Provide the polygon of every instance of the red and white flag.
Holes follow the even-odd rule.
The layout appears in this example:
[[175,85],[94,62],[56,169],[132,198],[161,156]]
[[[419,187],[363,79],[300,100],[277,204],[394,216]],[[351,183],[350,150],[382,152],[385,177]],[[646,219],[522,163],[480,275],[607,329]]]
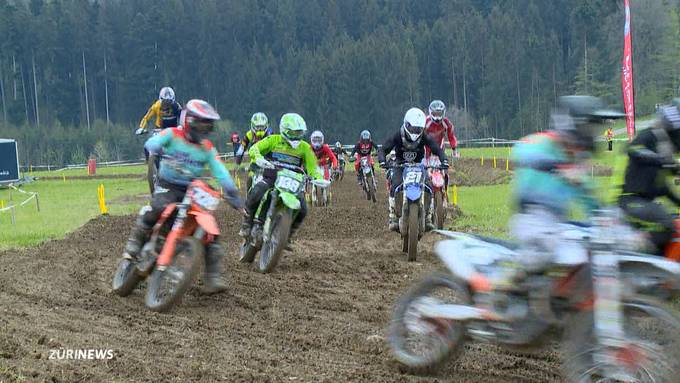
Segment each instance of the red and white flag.
[[630,0],[624,0],[625,17],[624,34],[624,47],[622,65],[622,73],[621,77],[622,83],[622,90],[624,105],[624,109],[626,116],[626,124],[629,142],[635,134],[635,115],[634,92],[633,70],[632,55],[632,40],[631,36],[632,30],[630,4]]

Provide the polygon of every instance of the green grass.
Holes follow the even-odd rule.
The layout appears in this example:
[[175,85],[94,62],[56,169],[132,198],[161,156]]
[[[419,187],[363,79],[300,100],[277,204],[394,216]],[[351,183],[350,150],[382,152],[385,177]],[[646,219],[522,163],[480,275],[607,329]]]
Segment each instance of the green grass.
[[461,158],[476,158],[478,159],[483,157],[485,160],[492,160],[494,156],[498,159],[508,158],[510,151],[511,147],[506,146],[504,147],[479,147],[469,148],[463,147],[458,149],[460,153]]
[[[98,167],[96,171],[96,175],[108,175],[131,174],[145,174],[147,170],[146,165],[136,165],[132,166],[108,167]],[[38,177],[43,176],[49,176],[60,177],[63,175],[67,177],[72,176],[87,176],[88,174],[86,167],[81,169],[54,170],[50,171],[45,170],[41,171],[26,172],[22,172],[22,176],[34,176]]]
[[[60,180],[38,181],[22,186],[25,191],[39,192],[40,212],[37,211],[36,203],[32,200],[25,205],[15,209],[15,225],[11,223],[10,211],[0,212],[0,249],[29,246],[35,245],[47,240],[62,238],[68,233],[76,229],[92,218],[100,214],[98,202],[97,187],[102,183],[105,188],[105,196],[109,213],[114,215],[134,213],[139,209],[141,204],[138,200],[130,199],[124,201],[120,197],[139,195],[143,195],[148,192],[148,186],[146,182],[140,179],[82,180],[68,180],[64,182]],[[9,202],[9,193],[8,189],[1,189],[0,194],[0,201],[4,201],[4,205],[17,204],[26,199],[27,195],[12,191],[13,202]]]
[[507,238],[507,223],[511,214],[510,202],[509,198],[510,192],[510,184],[500,184],[502,185],[485,186],[463,187],[458,188],[458,205],[464,215],[455,219],[452,230],[468,231],[480,234]]

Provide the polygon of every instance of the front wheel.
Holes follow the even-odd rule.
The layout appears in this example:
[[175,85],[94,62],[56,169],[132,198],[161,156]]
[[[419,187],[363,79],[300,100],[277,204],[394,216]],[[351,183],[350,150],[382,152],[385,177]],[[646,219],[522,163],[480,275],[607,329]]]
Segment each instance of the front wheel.
[[367,179],[368,189],[368,199],[372,201],[374,203],[376,203],[376,190],[375,181],[373,176],[372,176]]
[[680,319],[677,314],[660,302],[649,298],[638,296],[622,301],[624,328],[626,345],[616,349],[606,349],[597,343],[594,333],[593,311],[580,311],[568,318],[563,346],[565,360],[563,364],[565,376],[571,382],[622,381],[649,382],[680,382]]
[[287,244],[292,224],[292,211],[289,209],[283,209],[278,211],[272,216],[272,220],[270,224],[270,232],[269,239],[263,245],[260,253],[259,264],[259,271],[263,273],[269,273],[275,268],[284,249]]
[[415,261],[417,257],[418,245],[419,233],[420,229],[419,218],[419,209],[417,203],[411,202],[408,208],[408,227],[407,231],[408,243],[408,247],[407,260],[410,262]]
[[256,255],[258,249],[252,244],[252,240],[249,238],[240,246],[239,257],[239,261],[243,263],[252,263]]
[[471,298],[466,284],[448,275],[436,274],[427,277],[411,288],[396,304],[388,332],[388,343],[394,356],[405,372],[414,373],[428,373],[434,371],[445,362],[454,358],[463,348],[465,337],[465,326],[463,322],[426,316],[420,312],[419,304],[471,304]]
[[178,241],[172,261],[170,265],[162,271],[156,268],[151,275],[146,297],[146,306],[153,311],[162,312],[168,311],[174,304],[178,303],[181,298],[190,285],[195,275],[199,268],[199,265],[204,255],[204,246],[198,239],[191,237],[185,237]]
[[128,296],[135,288],[142,278],[138,275],[137,271],[136,263],[127,258],[123,258],[119,261],[112,283],[112,288],[114,293],[122,297]]

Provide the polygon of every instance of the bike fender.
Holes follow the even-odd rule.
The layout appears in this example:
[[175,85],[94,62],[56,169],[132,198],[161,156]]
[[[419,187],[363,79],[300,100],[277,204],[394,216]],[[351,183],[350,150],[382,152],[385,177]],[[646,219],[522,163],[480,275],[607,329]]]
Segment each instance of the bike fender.
[[405,193],[408,200],[415,201],[419,199],[421,195],[421,189],[418,184],[413,186],[406,186],[406,193]]
[[215,236],[219,235],[220,233],[219,227],[216,220],[212,215],[199,212],[195,211],[188,213],[194,216],[199,226],[203,228],[208,234]]
[[285,192],[280,194],[280,196],[284,204],[289,208],[294,210],[298,210],[301,208],[301,204],[298,198],[294,195],[290,193],[285,193]]

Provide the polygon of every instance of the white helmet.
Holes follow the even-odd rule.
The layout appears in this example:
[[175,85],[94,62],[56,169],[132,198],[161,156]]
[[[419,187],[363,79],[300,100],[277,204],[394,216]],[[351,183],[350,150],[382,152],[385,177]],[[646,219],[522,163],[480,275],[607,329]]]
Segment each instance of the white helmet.
[[402,141],[406,144],[413,143],[419,143],[424,131],[426,122],[426,116],[424,112],[418,108],[411,108],[406,112],[401,130]]
[[313,148],[317,150],[321,148],[323,146],[324,142],[324,136],[322,132],[317,130],[313,132],[312,133],[310,137],[310,141]]
[[164,101],[162,100],[167,100],[173,102],[175,101],[175,94],[174,90],[170,87],[164,87],[160,90],[159,95],[159,100]]

